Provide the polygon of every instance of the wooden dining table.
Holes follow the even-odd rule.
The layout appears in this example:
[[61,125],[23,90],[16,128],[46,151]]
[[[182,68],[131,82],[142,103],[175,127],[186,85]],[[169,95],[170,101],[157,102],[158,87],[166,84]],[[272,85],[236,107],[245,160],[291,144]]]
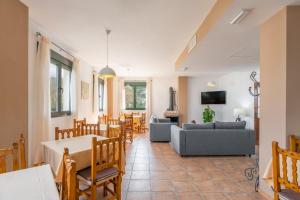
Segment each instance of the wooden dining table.
[[56,187],[53,175],[49,164],[35,167],[1,174],[0,175],[0,200],[59,200],[59,196],[58,191]]
[[[91,166],[91,159],[92,137],[96,137],[98,141],[107,139],[107,137],[100,136],[96,135],[85,135],[83,136],[75,137],[57,140],[52,141],[42,142],[42,144],[44,147],[44,158],[46,163],[49,163],[52,169],[56,176],[56,181],[61,181],[63,167],[62,163],[63,159],[64,148],[68,148],[70,156],[76,163],[76,169],[77,171],[85,168]],[[124,168],[124,156],[123,154],[122,164],[122,168]]]

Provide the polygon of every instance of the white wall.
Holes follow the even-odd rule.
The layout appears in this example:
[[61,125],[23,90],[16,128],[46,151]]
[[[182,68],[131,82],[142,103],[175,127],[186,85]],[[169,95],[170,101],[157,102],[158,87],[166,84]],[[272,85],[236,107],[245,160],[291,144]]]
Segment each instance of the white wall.
[[176,91],[177,89],[177,77],[175,76],[171,77],[153,77],[152,80],[152,114],[157,116],[159,117],[163,117],[164,112],[168,109],[169,105],[169,87],[173,87]]
[[[248,89],[251,86],[253,86],[253,82],[248,78],[253,70],[244,72],[235,72],[224,74],[207,74],[196,77],[190,77],[188,80],[188,121],[194,120],[198,123],[202,123],[202,113],[205,106],[201,104],[201,92],[209,91],[226,90],[226,105],[211,105],[211,107],[216,113],[215,120],[222,121],[234,121],[235,117],[233,116],[233,112],[234,108],[241,108],[245,109],[248,116],[241,118],[247,121],[247,128],[254,128],[253,117],[254,113],[253,110],[254,102],[253,97],[249,94]],[[216,87],[211,88],[206,85],[210,81],[216,81]]]

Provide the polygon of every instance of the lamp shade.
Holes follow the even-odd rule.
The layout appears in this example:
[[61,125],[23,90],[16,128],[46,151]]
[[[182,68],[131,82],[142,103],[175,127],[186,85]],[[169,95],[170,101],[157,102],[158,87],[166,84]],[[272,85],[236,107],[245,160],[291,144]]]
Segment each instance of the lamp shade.
[[102,68],[99,73],[99,76],[106,78],[115,77],[116,75],[115,71],[111,68],[107,66],[103,68]]
[[233,112],[233,115],[236,117],[241,116],[239,115],[244,116],[246,115],[246,111],[242,108],[235,108]]

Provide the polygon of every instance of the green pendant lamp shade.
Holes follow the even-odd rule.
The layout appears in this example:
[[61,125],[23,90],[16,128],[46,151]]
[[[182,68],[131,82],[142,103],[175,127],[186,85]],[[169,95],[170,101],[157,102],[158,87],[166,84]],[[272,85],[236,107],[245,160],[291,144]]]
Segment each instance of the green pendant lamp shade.
[[99,73],[99,77],[100,76],[104,78],[108,78],[115,77],[116,75],[115,71],[111,68],[108,65],[108,37],[111,31],[112,30],[106,29],[107,41],[107,63],[106,67],[102,68]]

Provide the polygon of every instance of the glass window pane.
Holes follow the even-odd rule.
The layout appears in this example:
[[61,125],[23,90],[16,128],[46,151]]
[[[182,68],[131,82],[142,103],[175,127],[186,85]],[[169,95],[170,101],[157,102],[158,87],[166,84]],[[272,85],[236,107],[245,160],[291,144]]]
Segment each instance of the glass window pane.
[[146,87],[144,86],[136,86],[136,108],[139,109],[144,109],[146,106]]
[[130,109],[134,108],[134,88],[131,86],[130,85],[126,85],[125,88],[125,99],[126,109]]
[[103,109],[103,105],[104,91],[104,85],[103,80],[98,80],[99,84],[98,86],[99,92],[99,103],[98,101],[99,105],[99,110],[102,111]]
[[50,89],[51,107],[51,112],[57,112],[58,110],[58,67],[55,65],[51,63],[50,66]]
[[70,111],[70,83],[71,71],[67,70],[63,68],[61,70],[61,95],[62,111]]

